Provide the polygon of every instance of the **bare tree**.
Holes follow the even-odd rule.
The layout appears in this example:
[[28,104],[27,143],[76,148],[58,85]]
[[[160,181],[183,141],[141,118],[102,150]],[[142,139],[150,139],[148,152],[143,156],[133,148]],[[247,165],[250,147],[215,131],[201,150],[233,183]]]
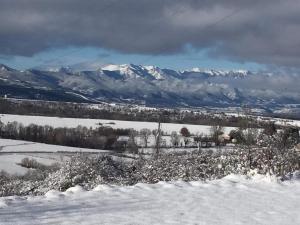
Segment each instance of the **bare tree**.
[[202,140],[203,140],[204,134],[202,133],[197,132],[196,136],[194,137],[194,141],[197,143],[199,152],[201,151],[201,146],[202,148],[201,144]]
[[181,135],[183,136],[185,147],[188,145],[189,141],[190,132],[189,131],[186,127],[182,127],[180,131]]
[[151,134],[151,130],[146,128],[145,128],[140,131],[140,135],[144,143],[145,148],[147,148],[149,138]]
[[136,138],[138,134],[138,132],[136,130],[132,129],[131,128],[129,135],[129,141],[135,144],[138,144],[136,142]]
[[219,146],[220,144],[220,140],[219,136],[223,134],[224,134],[224,127],[219,125],[213,125],[212,127],[211,125],[210,132],[211,136],[216,145]]
[[0,119],[0,138],[2,135],[2,130],[4,125],[2,121],[1,122],[1,117]]
[[158,128],[157,130],[153,130],[153,132],[152,132],[155,137],[155,152],[156,150],[155,155],[157,159],[158,157],[160,152],[161,138],[161,125],[160,118],[158,124]]
[[175,147],[179,145],[179,136],[176,131],[173,131],[171,134],[171,142],[174,148]]
[[136,142],[136,138],[138,134],[139,133],[135,130],[133,129],[130,131],[129,138],[126,148],[126,151],[132,153],[137,154],[138,152],[138,147]]
[[244,124],[240,127],[243,131],[244,141],[242,144],[242,150],[243,148],[246,152],[248,160],[249,168],[250,169],[252,169],[253,165],[253,153],[252,149],[257,142],[258,138],[258,129],[250,127],[250,120],[251,108],[245,106],[243,107],[244,117]]

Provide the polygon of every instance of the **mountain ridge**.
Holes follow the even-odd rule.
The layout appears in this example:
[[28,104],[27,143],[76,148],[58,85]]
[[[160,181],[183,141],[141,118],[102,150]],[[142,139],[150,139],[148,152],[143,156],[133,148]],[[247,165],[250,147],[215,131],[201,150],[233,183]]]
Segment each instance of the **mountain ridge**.
[[[163,74],[167,71],[172,71],[172,73],[182,74],[191,73],[201,73],[213,76],[231,76],[229,75],[235,76],[239,75],[241,77],[246,76],[254,73],[248,70],[236,69],[238,70],[226,70],[206,69],[197,67],[195,68],[183,70],[177,70],[166,68],[162,68],[152,65],[147,65],[125,64],[108,64],[101,66],[96,69],[92,70],[88,69],[83,69],[79,70],[77,69],[73,69],[72,66],[48,68],[42,69],[37,69],[46,72],[60,72],[71,73],[86,72],[103,71],[118,72],[125,75],[129,78],[139,78],[142,72],[146,72],[152,75],[155,79],[159,80],[163,79]],[[133,75],[132,77],[129,75]]]
[[[166,69],[155,66],[145,66],[130,64],[123,64],[119,65],[111,64],[102,66],[96,70],[90,70],[74,71],[69,67],[65,67],[45,70],[33,69],[22,71],[12,69],[1,64],[0,67],[0,84],[2,88],[0,94],[18,98],[29,97],[26,88],[31,90],[30,98],[36,98],[49,100],[49,95],[45,94],[48,90],[52,95],[56,91],[61,93],[62,99],[57,99],[63,101],[74,97],[78,101],[103,101],[130,102],[153,106],[217,106],[226,107],[244,104],[262,107],[275,107],[282,104],[300,104],[300,94],[296,84],[300,82],[300,78],[291,76],[272,76],[268,73],[262,73],[245,70],[210,70],[195,68],[188,70],[178,70]],[[5,90],[11,90],[11,86],[17,87],[23,90],[17,95],[11,91],[6,94]],[[41,90],[45,93],[41,94]]]

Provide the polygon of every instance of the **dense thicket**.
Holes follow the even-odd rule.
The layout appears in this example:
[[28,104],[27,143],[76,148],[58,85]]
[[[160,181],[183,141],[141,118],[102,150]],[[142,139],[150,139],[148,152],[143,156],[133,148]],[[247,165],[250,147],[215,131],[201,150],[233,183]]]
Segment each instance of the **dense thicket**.
[[[239,147],[232,151],[220,152],[205,151],[201,152],[175,154],[161,154],[157,157],[145,158],[141,157],[133,161],[126,161],[115,159],[109,156],[90,157],[79,155],[74,157],[62,165],[60,169],[50,170],[45,175],[45,170],[35,170],[23,176],[18,177],[9,175],[5,173],[0,173],[0,196],[14,195],[43,194],[52,189],[62,191],[74,186],[79,185],[87,189],[93,188],[100,184],[133,185],[137,183],[155,183],[161,181],[174,181],[179,180],[190,181],[218,179],[230,174],[237,174],[248,175],[252,173],[267,174],[275,176],[283,180],[292,178],[295,174],[295,172],[300,170],[300,154],[292,148],[288,147],[282,152],[282,147],[271,148],[266,140],[264,145],[260,147],[252,147],[250,154],[247,149]],[[251,158],[248,157],[251,153]],[[299,179],[299,173],[297,175]]]

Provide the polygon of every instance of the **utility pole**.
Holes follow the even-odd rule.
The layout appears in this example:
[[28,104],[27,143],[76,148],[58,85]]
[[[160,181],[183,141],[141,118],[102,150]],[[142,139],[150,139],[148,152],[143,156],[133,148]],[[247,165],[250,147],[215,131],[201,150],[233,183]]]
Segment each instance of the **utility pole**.
[[161,139],[160,141],[161,137],[160,138],[161,134],[161,117],[159,114],[158,121],[158,127],[156,139],[156,158],[158,158],[160,150],[160,143]]
[[251,108],[249,106],[245,105],[244,104],[243,108],[245,119],[245,125],[246,131],[245,129],[246,139],[246,147],[248,156],[249,168],[252,169],[252,148],[251,143],[253,136],[252,138],[252,134],[250,130],[250,121]]

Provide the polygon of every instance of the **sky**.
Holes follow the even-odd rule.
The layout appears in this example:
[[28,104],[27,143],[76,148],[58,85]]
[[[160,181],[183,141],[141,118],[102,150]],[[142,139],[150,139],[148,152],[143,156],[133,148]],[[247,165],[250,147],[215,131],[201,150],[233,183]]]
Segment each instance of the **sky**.
[[87,1],[77,0],[0,0],[0,62],[19,69],[46,67],[71,66],[82,68],[95,69],[102,65],[110,63],[119,64],[130,63],[142,65],[155,65],[166,68],[183,69],[196,67],[222,69],[244,69],[257,70],[271,68],[300,69],[300,0],[214,0],[150,0],[91,0]]

